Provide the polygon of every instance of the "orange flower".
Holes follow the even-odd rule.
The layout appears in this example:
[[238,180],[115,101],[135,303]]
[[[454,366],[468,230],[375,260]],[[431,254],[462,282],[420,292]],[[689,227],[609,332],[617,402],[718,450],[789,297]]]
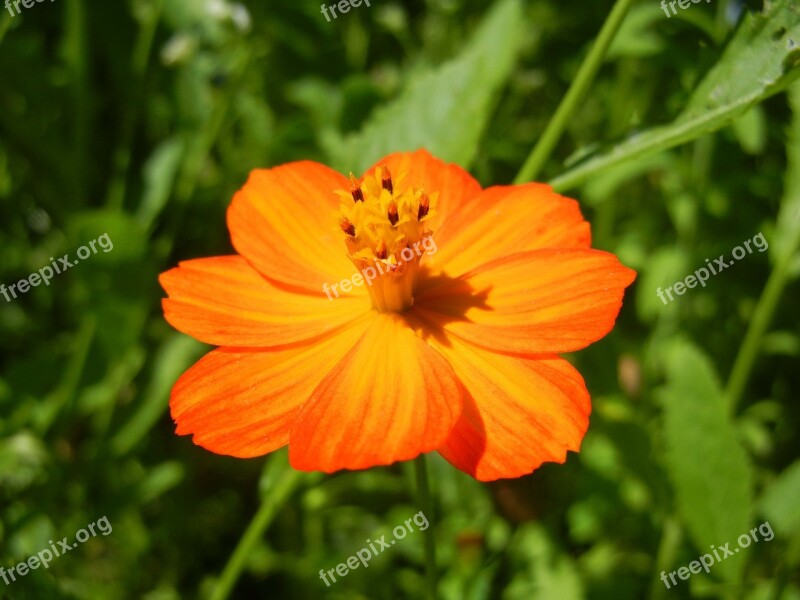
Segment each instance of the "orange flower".
[[298,470],[361,469],[414,458],[436,450],[455,466],[482,481],[522,476],[547,461],[564,462],[567,450],[577,451],[588,425],[590,400],[581,375],[557,354],[578,350],[605,336],[613,327],[625,289],[636,277],[611,254],[590,248],[590,230],[575,201],[558,195],[543,183],[482,188],[467,172],[421,151],[389,155],[357,181],[311,161],[254,171],[229,208],[227,221],[236,255],[185,261],[159,278],[169,297],[163,300],[164,316],[176,329],[217,347],[186,372],[174,386],[170,404],[178,434],[193,434],[194,442],[213,452],[240,457],[261,456],[288,444],[290,463]]

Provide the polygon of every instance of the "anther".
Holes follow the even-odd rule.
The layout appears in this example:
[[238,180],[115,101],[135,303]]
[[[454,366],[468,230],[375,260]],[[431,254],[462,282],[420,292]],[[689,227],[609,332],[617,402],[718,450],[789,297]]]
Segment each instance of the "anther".
[[420,199],[418,211],[418,221],[421,221],[428,214],[430,206],[430,201],[428,195],[423,191]]
[[392,226],[396,225],[399,219],[398,210],[396,202],[392,200],[388,207],[388,218]]
[[382,165],[381,170],[381,181],[383,189],[388,190],[392,195],[393,191],[393,185],[392,181],[391,174],[387,166]]
[[354,202],[365,202],[363,192],[355,176],[351,172],[350,176],[351,192]]
[[354,237],[356,232],[355,227],[352,222],[351,223],[347,217],[341,217],[339,224],[343,232],[352,237]]
[[378,259],[384,260],[388,257],[388,253],[387,248],[385,242],[381,239],[378,243],[376,250],[376,255]]

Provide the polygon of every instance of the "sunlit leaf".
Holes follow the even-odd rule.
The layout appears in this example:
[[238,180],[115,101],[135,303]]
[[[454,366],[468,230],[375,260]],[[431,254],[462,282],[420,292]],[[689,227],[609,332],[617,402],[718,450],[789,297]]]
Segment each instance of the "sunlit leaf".
[[481,27],[467,43],[461,55],[437,68],[410,78],[407,87],[395,101],[377,110],[359,133],[347,137],[344,142],[328,149],[334,165],[345,171],[361,172],[380,157],[395,151],[412,150],[424,147],[440,158],[466,166],[471,163],[476,153],[481,136],[488,122],[497,94],[508,77],[515,63],[522,39],[522,10],[518,0],[504,0],[493,7]]
[[594,174],[612,166],[671,148],[722,128],[754,105],[783,90],[800,75],[799,63],[800,59],[800,14],[789,0],[768,3],[763,14],[749,13],[719,61],[696,88],[685,108],[673,123],[636,133],[623,142],[585,160],[550,182],[559,190],[565,190],[576,186]]
[[[712,364],[702,352],[688,342],[674,342],[666,356],[667,386],[663,393],[664,431],[666,446],[665,462],[674,487],[678,510],[698,551],[702,554],[709,552],[712,545],[735,544],[738,536],[749,531],[752,513],[752,468],[736,433],[733,421],[727,413],[722,391]],[[744,566],[743,553],[715,564],[713,574],[728,580],[737,580]]]

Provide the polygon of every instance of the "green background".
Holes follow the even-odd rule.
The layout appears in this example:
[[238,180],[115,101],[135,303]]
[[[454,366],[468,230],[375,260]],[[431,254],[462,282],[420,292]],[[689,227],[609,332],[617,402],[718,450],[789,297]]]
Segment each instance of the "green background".
[[[106,232],[115,245],[9,303],[0,297],[0,564],[9,567],[105,515],[114,528],[0,590],[0,597],[19,599],[210,598],[220,574],[263,500],[272,523],[249,552],[232,598],[398,599],[423,597],[423,534],[416,532],[328,589],[317,577],[419,511],[409,464],[330,476],[303,476],[289,489],[284,451],[265,459],[240,460],[214,455],[175,435],[167,407],[170,386],[208,348],[171,329],[162,318],[157,274],[183,260],[232,252],[223,215],[251,169],[307,158],[357,173],[387,152],[422,147],[468,168],[485,185],[511,183],[546,128],[613,6],[607,0],[457,0],[373,1],[327,23],[317,2],[169,0],[55,0],[0,16],[0,282],[8,286]],[[800,54],[800,9],[796,1],[699,3],[668,18],[655,0],[634,1],[587,94],[577,103],[537,177],[580,201],[597,247],[614,252],[638,273],[612,334],[573,357],[594,399],[591,424],[581,452],[518,480],[480,484],[436,456],[431,457],[440,598],[475,599],[800,598],[800,409],[798,290],[800,230],[800,87],[793,83]],[[665,307],[655,294],[760,232],[769,244],[768,252],[755,252]],[[775,534],[668,591],[659,578],[768,520]]]

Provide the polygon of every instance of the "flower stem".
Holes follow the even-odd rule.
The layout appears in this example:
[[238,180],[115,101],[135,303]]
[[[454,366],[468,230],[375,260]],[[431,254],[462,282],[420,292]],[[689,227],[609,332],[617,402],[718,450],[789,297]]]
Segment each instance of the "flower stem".
[[733,365],[726,389],[729,414],[735,414],[758,354],[762,338],[767,331],[785,287],[790,277],[791,265],[795,255],[800,247],[800,213],[794,217],[793,231],[776,264],[770,275],[750,321],[745,337]]
[[131,84],[130,104],[125,112],[120,133],[120,143],[113,157],[113,175],[107,196],[106,203],[109,208],[121,210],[125,202],[127,178],[129,174],[138,121],[143,102],[146,76],[152,53],[155,35],[161,18],[164,0],[155,0],[143,14],[134,48],[131,69]]
[[651,586],[649,596],[650,600],[657,600],[663,597],[667,588],[663,587],[659,574],[664,571],[669,571],[670,566],[674,563],[681,545],[682,537],[682,531],[678,519],[671,515],[664,519],[661,536],[655,562],[656,570]]
[[592,83],[611,44],[634,0],[618,0],[603,26],[596,41],[581,66],[572,84],[539,140],[519,172],[513,183],[519,184],[534,180],[539,174],[551,155],[572,115]]
[[800,163],[800,91],[800,83],[789,87],[788,95],[793,114],[791,133],[787,145],[788,166],[786,171],[784,196],[776,225],[776,233],[782,231],[784,235],[779,235],[779,240],[773,239],[773,251],[777,251],[772,272],[760,297],[731,371],[725,391],[729,413],[734,414],[743,395],[752,369],[758,356],[762,338],[767,331],[785,287],[790,279],[794,257],[800,248],[800,209],[798,209],[797,197],[800,192],[800,183],[795,174]]
[[437,584],[434,524],[426,460],[425,454],[421,454],[414,462],[419,503],[422,511],[430,525],[424,532],[425,565],[426,571],[426,590],[428,600],[435,600]]
[[287,469],[282,475],[273,489],[267,494],[263,495],[259,509],[253,518],[228,561],[211,596],[211,600],[226,600],[229,596],[244,567],[249,556],[258,541],[275,516],[278,510],[297,488],[302,479],[302,473],[293,469]]

